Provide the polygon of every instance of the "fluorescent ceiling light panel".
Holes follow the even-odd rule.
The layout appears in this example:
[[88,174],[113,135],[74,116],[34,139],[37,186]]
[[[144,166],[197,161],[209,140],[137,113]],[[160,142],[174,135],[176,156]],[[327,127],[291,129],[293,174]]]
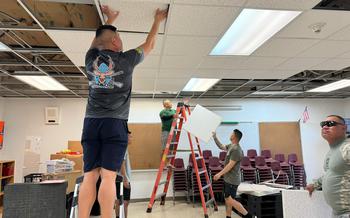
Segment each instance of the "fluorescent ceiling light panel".
[[220,79],[201,78],[191,78],[190,80],[183,89],[182,91],[200,92],[204,92],[206,91],[218,82]]
[[235,20],[211,52],[210,55],[250,55],[265,42],[285,26],[299,15],[301,11],[272,10],[256,9],[243,9],[239,16]]
[[0,51],[10,51],[11,50],[8,46],[1,42],[0,43]]
[[56,91],[67,91],[68,89],[63,85],[53,78],[49,76],[29,76],[19,75],[15,75],[14,77],[36,88],[41,90]]
[[288,95],[299,94],[304,93],[300,91],[258,91],[251,94],[256,95]]
[[309,90],[306,92],[329,92],[340,89],[350,86],[350,79],[344,79],[326,85],[320,86],[320,87]]

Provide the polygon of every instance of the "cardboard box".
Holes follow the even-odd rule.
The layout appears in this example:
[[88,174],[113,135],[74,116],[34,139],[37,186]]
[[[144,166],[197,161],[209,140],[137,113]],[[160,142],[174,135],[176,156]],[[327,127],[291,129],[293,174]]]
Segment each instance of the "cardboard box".
[[68,149],[72,151],[73,152],[78,152],[83,153],[83,147],[82,149],[81,141],[68,141]]
[[77,155],[61,154],[51,154],[50,156],[50,160],[60,159],[65,158],[67,159],[75,162],[74,169],[74,170],[78,170],[83,171],[83,155]]
[[44,180],[58,180],[63,179],[67,181],[68,183],[67,191],[66,193],[74,192],[75,185],[76,181],[77,178],[83,175],[82,171],[78,170],[74,170],[76,171],[58,173],[48,174],[44,174],[43,177]]

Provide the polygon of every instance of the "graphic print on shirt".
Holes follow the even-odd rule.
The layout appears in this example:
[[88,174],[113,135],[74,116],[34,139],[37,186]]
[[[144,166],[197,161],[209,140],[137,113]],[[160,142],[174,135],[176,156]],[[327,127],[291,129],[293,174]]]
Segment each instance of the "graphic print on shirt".
[[121,71],[115,72],[114,69],[115,64],[113,63],[112,59],[109,55],[108,58],[108,65],[104,62],[99,63],[100,56],[98,56],[93,63],[93,72],[88,72],[88,74],[92,76],[93,80],[89,82],[89,86],[93,88],[98,88],[113,89],[116,85],[118,88],[122,88],[124,84],[120,82],[115,81],[114,77],[115,77],[124,73],[125,72]]

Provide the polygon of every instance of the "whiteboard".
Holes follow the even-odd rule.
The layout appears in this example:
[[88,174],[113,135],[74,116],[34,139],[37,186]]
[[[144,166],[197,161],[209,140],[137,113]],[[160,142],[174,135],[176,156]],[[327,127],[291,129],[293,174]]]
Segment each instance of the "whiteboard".
[[210,139],[212,136],[212,132],[216,130],[216,129],[220,124],[222,120],[222,118],[216,114],[198,104],[197,104],[193,111],[186,122],[184,123],[183,127],[186,131],[191,133],[192,135],[197,137],[203,141],[207,143]]
[[310,198],[308,191],[304,190],[283,190],[282,192],[283,212],[284,218],[322,218],[332,218],[332,210],[329,205],[325,202],[322,191],[315,191]]

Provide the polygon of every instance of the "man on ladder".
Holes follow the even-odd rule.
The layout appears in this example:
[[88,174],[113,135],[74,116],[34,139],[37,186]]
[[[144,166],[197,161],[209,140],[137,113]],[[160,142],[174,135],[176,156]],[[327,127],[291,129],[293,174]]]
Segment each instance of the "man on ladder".
[[225,167],[218,173],[212,178],[216,181],[219,180],[221,176],[224,176],[224,193],[226,208],[226,218],[231,218],[232,207],[238,211],[242,217],[252,217],[243,206],[242,204],[235,199],[237,190],[241,180],[240,175],[240,163],[243,156],[243,151],[240,146],[239,143],[242,137],[243,133],[236,128],[231,135],[230,139],[232,144],[225,145],[221,144],[217,137],[215,132],[213,132],[213,138],[215,142],[219,149],[227,151],[227,155],[225,158]]
[[[176,112],[174,116],[175,118],[172,123],[171,127],[165,148],[161,161],[157,176],[150,200],[147,210],[148,213],[152,212],[152,208],[154,203],[156,199],[161,199],[161,205],[164,205],[172,173],[172,167],[167,168],[167,173],[166,180],[160,181],[163,173],[165,164],[169,162],[171,166],[174,165],[178,145],[183,123],[187,120],[187,113],[189,117],[191,113],[189,106],[181,102],[179,102],[177,106]],[[198,138],[196,136],[194,142],[191,135],[188,131],[187,134],[190,146],[190,150],[188,150],[191,154],[193,165],[194,170],[196,177],[205,218],[209,218],[207,205],[214,204],[214,210],[217,211],[218,209],[215,199],[207,169],[206,168],[202,152],[200,146]],[[157,195],[157,191],[159,186],[164,185],[163,192],[159,195]],[[204,192],[207,192],[209,195],[209,199],[205,200]],[[202,168],[199,172],[199,167],[196,160],[200,161]],[[169,155],[170,145],[173,145],[173,152]],[[195,156],[195,146],[197,146],[198,153],[198,157]],[[201,176],[203,173],[205,177],[205,181],[201,181]],[[175,135],[175,141],[172,140]]]

